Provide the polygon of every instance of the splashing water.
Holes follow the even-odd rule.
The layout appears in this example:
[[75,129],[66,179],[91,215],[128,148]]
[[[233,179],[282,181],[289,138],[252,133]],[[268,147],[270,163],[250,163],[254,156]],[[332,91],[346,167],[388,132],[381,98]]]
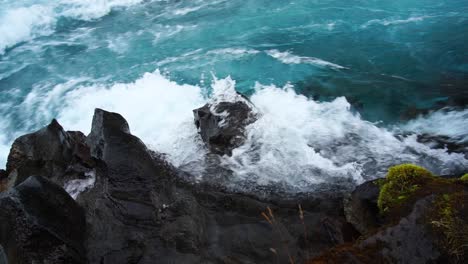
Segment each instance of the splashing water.
[[[324,184],[352,185],[365,180],[383,176],[389,166],[404,162],[420,164],[440,175],[467,171],[468,162],[462,154],[449,153],[444,149],[432,149],[418,142],[415,133],[449,137],[453,142],[466,143],[468,139],[466,100],[468,68],[462,54],[466,54],[468,4],[464,1],[395,1],[391,2],[321,1],[250,1],[196,0],[192,1],[142,0],[66,0],[54,1],[32,0],[10,1],[0,0],[0,149],[0,164],[4,166],[9,147],[16,136],[36,130],[56,117],[66,129],[89,132],[93,110],[97,107],[122,114],[129,122],[132,132],[155,150],[164,153],[174,165],[191,173],[198,180],[205,179],[211,165],[206,158],[207,152],[193,124],[192,110],[206,103],[239,100],[236,90],[249,96],[260,119],[247,127],[247,141],[230,156],[220,157],[216,165],[230,173],[226,184],[242,189],[251,186],[282,186],[291,191],[305,191]],[[432,114],[415,117],[411,113],[428,112]],[[403,132],[407,137],[394,137]]]

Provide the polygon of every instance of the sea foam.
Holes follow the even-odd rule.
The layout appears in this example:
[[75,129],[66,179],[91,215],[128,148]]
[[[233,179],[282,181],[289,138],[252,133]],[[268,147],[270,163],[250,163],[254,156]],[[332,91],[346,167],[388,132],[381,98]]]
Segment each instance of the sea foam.
[[286,64],[307,64],[314,65],[322,67],[328,67],[338,69],[345,69],[346,67],[330,62],[318,58],[312,57],[298,56],[288,51],[284,51],[282,52],[278,50],[275,49],[266,51],[267,55],[268,55]]
[[48,6],[37,5],[33,5],[28,7],[22,7],[8,10],[4,13],[0,15],[0,55],[4,54],[6,48],[11,47],[20,42],[28,41],[36,37],[48,35],[53,33],[53,24],[55,23],[56,19],[52,8]]
[[[443,149],[436,150],[417,142],[415,135],[402,139],[395,137],[393,132],[362,119],[360,115],[351,111],[350,105],[343,96],[329,102],[318,102],[296,93],[290,85],[280,87],[258,84],[250,99],[258,116],[258,120],[246,128],[247,140],[245,144],[234,150],[232,157],[224,156],[219,161],[219,166],[233,173],[229,182],[237,186],[260,186],[281,185],[292,191],[312,190],[314,185],[344,182],[352,185],[366,180],[384,176],[389,166],[406,162],[422,165],[439,174],[453,173],[468,169],[468,161],[460,154],[449,154]],[[27,103],[39,108],[53,105],[57,106],[59,122],[67,129],[89,132],[93,112],[95,107],[120,113],[128,120],[132,133],[139,137],[154,150],[163,153],[172,164],[193,174],[195,180],[203,179],[206,168],[205,156],[207,152],[194,125],[192,110],[208,102],[234,101],[240,98],[235,92],[236,81],[229,77],[220,79],[213,78],[211,96],[204,96],[203,88],[193,85],[179,84],[157,71],[152,73],[147,73],[133,83],[118,83],[110,86],[100,85],[71,87],[66,85],[58,86],[46,93],[45,97],[31,97]],[[37,114],[54,112],[49,109],[43,108]]]
[[22,6],[20,2],[11,5],[1,4],[5,11],[0,13],[0,55],[4,54],[6,49],[22,42],[28,41],[41,36],[47,36],[54,33],[56,24],[59,18],[64,17],[83,20],[92,20],[100,18],[108,14],[115,8],[131,6],[142,2],[142,0],[62,0],[58,1],[38,1],[38,3],[32,5],[27,2]]

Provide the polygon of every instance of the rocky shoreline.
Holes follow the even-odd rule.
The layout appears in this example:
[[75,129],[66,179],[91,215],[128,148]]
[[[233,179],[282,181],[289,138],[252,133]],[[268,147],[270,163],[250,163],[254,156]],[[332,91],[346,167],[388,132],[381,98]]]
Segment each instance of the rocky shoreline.
[[[339,192],[310,193],[293,196],[272,195],[266,196],[234,192],[212,183],[194,183],[187,180],[188,176],[168,163],[161,154],[148,149],[140,139],[132,135],[125,119],[119,114],[96,109],[90,134],[86,136],[80,132],[65,131],[56,120],[37,132],[20,137],[13,143],[5,171],[0,171],[1,186],[0,203],[0,263],[98,263],[103,264],[126,263],[462,263],[466,259],[468,247],[466,237],[462,237],[460,246],[455,253],[443,246],[446,233],[435,232],[429,225],[445,216],[436,216],[432,220],[434,204],[438,205],[441,198],[457,193],[453,216],[467,226],[468,182],[457,178],[435,180],[431,178],[419,184],[416,193],[396,195],[404,198],[405,202],[386,211],[379,207],[378,202],[386,183],[378,180],[367,182],[359,186],[350,194]],[[194,111],[203,140],[214,153],[228,154],[242,142],[243,127],[256,117],[249,112],[248,104],[236,103],[215,112],[209,105]],[[231,120],[219,118],[222,113],[231,110],[239,114]]]

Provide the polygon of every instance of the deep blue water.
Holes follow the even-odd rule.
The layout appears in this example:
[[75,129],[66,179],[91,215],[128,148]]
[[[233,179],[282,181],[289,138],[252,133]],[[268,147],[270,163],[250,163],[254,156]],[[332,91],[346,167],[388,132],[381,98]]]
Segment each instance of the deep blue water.
[[[55,1],[33,0],[0,0],[0,143],[0,164],[4,163],[9,144],[18,135],[41,127],[55,117],[70,129],[88,129],[93,107],[102,107],[122,113],[136,129],[137,135],[154,144],[156,149],[170,153],[178,163],[185,164],[178,155],[181,149],[194,148],[187,139],[172,141],[160,130],[181,128],[191,114],[189,110],[203,103],[212,90],[213,76],[220,79],[230,76],[236,83],[235,89],[251,97],[269,85],[277,87],[291,86],[296,93],[310,100],[304,111],[294,112],[284,120],[285,127],[307,127],[308,122],[319,122],[320,111],[311,113],[310,105],[321,102],[332,102],[336,98],[344,96],[352,109],[339,110],[330,120],[340,119],[346,111],[358,118],[361,126],[373,123],[371,127],[402,128],[411,131],[447,135],[459,141],[468,139],[467,111],[468,91],[468,2],[464,0],[345,0],[228,0],[147,0],[63,0]],[[355,123],[344,124],[334,129],[335,123],[322,123],[319,127],[338,140],[345,134],[358,133],[366,142],[365,150],[378,145],[375,137],[356,129]],[[262,94],[257,101],[268,109],[292,111],[300,102],[282,102]],[[362,161],[354,161],[335,155],[353,155],[363,147],[345,153],[319,154],[333,163],[325,166],[363,165]],[[414,119],[425,109],[438,109],[445,106],[455,107],[425,118]],[[303,136],[309,142],[318,128],[311,126]],[[299,115],[304,122],[286,124]],[[282,156],[307,155],[280,151]],[[417,156],[401,160],[420,161]],[[309,158],[304,163],[322,162]],[[370,152],[366,155],[389,155]],[[291,138],[299,136],[290,132]],[[445,160],[459,160],[453,157]]]

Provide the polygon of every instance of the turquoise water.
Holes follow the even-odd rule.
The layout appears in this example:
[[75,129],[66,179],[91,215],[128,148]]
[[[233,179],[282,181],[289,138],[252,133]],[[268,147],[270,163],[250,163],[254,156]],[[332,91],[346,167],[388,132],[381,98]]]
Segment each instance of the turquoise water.
[[[394,127],[419,132],[447,135],[457,140],[465,140],[468,136],[466,104],[468,100],[468,4],[465,0],[399,0],[395,1],[319,0],[229,0],[155,1],[129,0],[64,0],[54,1],[26,0],[14,1],[0,0],[0,126],[1,132],[0,163],[4,163],[10,142],[20,134],[37,129],[56,117],[69,129],[89,130],[89,122],[94,106],[121,112],[135,129],[136,134],[173,158],[175,163],[185,165],[196,159],[178,156],[181,149],[197,149],[199,142],[191,143],[196,135],[187,124],[192,109],[204,103],[214,88],[213,77],[219,78],[217,85],[229,84],[227,75],[235,82],[235,89],[252,97],[266,87],[291,87],[297,93],[290,103],[267,100],[267,95],[258,100],[258,104],[271,104],[260,111],[266,111],[275,105],[284,109],[294,109],[300,100],[310,99],[299,116],[304,116],[303,123],[286,124],[299,113],[292,112],[285,122],[286,130],[292,126],[307,127],[321,112],[308,112],[313,104],[326,108],[321,102],[343,104],[334,99],[344,96],[351,106],[345,104],[335,115],[349,114],[359,120],[361,126],[368,125],[376,129],[388,128],[383,133],[393,133]],[[444,106],[457,107],[435,115],[406,122],[421,110],[439,108]],[[330,166],[364,166],[362,161],[337,157]],[[172,141],[163,129],[176,130],[183,128],[189,130],[183,139]],[[328,133],[339,130],[346,131],[336,136],[349,133],[355,125],[345,124],[335,129],[333,124],[324,124]],[[366,137],[366,132],[352,131],[376,145],[375,136]],[[305,136],[309,145],[316,128],[310,127]],[[328,161],[333,156],[356,154],[335,152],[331,155],[319,154]],[[451,156],[442,159],[464,163],[464,159]],[[305,155],[280,151],[282,156]],[[405,160],[419,161],[420,154]],[[257,168],[260,164],[248,164]],[[365,149],[372,148],[370,142]],[[288,97],[284,95],[275,100]]]

